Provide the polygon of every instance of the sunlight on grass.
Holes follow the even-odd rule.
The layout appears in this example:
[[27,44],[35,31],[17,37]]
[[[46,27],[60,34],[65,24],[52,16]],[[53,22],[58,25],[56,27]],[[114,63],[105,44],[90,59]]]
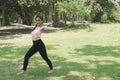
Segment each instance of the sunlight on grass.
[[64,80],[62,79],[66,76],[61,76],[57,77],[48,77],[47,80]]

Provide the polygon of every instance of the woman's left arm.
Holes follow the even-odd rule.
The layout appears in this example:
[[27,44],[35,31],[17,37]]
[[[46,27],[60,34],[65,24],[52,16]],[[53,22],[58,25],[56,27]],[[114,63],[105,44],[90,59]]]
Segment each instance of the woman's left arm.
[[42,29],[45,30],[62,30],[64,28],[59,28],[51,27],[43,26]]

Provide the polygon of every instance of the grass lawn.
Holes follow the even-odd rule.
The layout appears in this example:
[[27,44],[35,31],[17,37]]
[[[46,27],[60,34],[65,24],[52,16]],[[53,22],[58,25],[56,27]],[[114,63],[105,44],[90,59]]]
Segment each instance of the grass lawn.
[[92,30],[93,31],[89,32],[86,30],[79,29],[77,30],[64,30],[52,32],[46,32],[42,34],[42,39],[44,42],[46,46],[49,58],[50,58],[53,63],[55,71],[54,73],[50,74],[47,73],[49,69],[45,62],[38,53],[31,57],[29,61],[29,65],[27,71],[27,73],[23,75],[17,75],[17,74],[20,70],[23,63],[23,59],[25,54],[32,44],[31,38],[30,31],[25,31],[14,29],[12,32],[11,29],[7,30],[6,30],[5,26],[4,28],[0,28],[1,31],[4,31],[1,33],[0,31],[0,80],[120,80],[120,24],[92,24]]

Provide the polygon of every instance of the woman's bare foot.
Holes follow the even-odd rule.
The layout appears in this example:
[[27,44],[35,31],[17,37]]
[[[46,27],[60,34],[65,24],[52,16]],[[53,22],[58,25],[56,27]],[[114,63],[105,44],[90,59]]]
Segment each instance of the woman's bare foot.
[[54,69],[53,69],[48,72],[49,73],[53,73],[54,71]]
[[18,73],[16,74],[19,75],[26,73],[24,72],[26,71],[22,70]]

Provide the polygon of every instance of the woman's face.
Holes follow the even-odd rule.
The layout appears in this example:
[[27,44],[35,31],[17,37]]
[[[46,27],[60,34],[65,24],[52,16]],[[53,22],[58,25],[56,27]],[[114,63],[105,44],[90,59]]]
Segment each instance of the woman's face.
[[36,19],[36,23],[38,24],[42,24],[42,20],[38,17]]

